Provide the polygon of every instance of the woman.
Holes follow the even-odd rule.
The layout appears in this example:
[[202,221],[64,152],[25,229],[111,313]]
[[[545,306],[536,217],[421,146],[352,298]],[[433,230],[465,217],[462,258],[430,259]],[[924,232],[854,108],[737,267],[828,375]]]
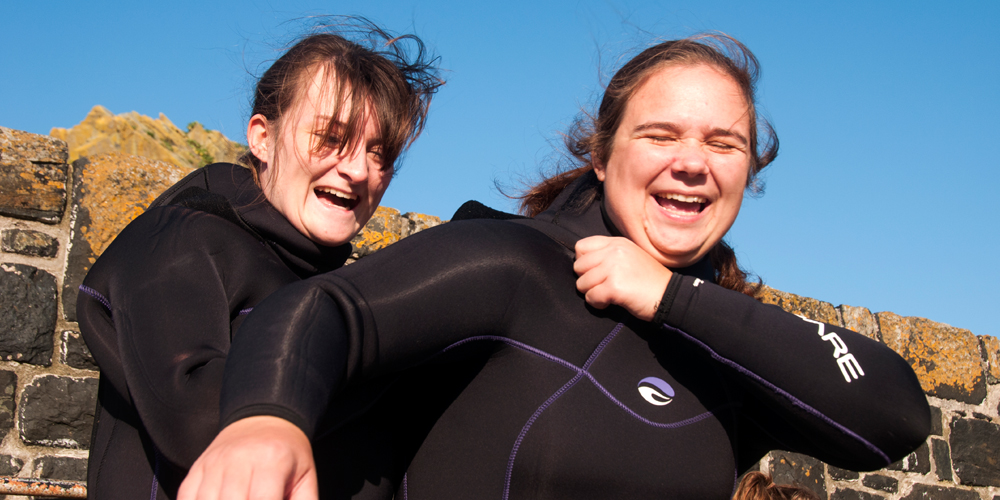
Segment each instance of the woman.
[[[308,443],[325,433],[324,412],[339,408],[340,395],[389,376],[405,375],[372,411],[372,419],[396,411],[400,498],[731,498],[739,475],[774,447],[803,452],[844,468],[876,469],[904,456],[922,442],[929,431],[929,406],[907,362],[884,346],[841,328],[800,318],[754,300],[730,249],[721,240],[737,216],[744,191],[776,153],[777,140],[759,140],[753,92],[757,62],[741,44],[725,36],[706,36],[657,44],[631,60],[610,80],[594,124],[571,136],[570,147],[583,166],[539,184],[525,199],[530,221],[503,221],[484,219],[452,222],[410,238],[352,266],[291,285],[266,300],[245,322],[227,364],[222,400],[223,430],[195,465],[178,498],[315,498],[316,490]],[[454,374],[451,380],[433,376],[441,372]]]
[[[94,265],[83,284],[78,309],[81,330],[102,371],[88,474],[89,494],[94,498],[174,498],[187,470],[216,434],[219,420],[218,407],[224,362],[234,332],[249,312],[268,294],[289,283],[340,267],[351,252],[350,241],[373,214],[395,171],[395,161],[421,132],[432,94],[441,83],[416,37],[393,38],[364,20],[356,24],[369,38],[352,41],[332,32],[311,34],[297,42],[266,71],[257,84],[247,134],[249,153],[243,158],[250,168],[229,164],[213,164],[193,172],[154,201],[149,210],[129,224]],[[416,57],[409,56],[405,44],[416,44]]]

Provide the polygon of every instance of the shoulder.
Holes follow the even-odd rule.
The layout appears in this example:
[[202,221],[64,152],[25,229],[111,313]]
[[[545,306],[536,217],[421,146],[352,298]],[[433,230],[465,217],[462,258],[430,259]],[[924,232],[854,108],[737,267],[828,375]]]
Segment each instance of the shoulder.
[[536,269],[553,266],[572,267],[572,255],[564,246],[537,229],[511,221],[503,220],[474,219],[450,222],[419,232],[338,271],[341,275],[361,275],[376,267],[383,266],[389,261],[407,262],[412,266],[419,266],[441,270],[463,267],[485,271],[501,267],[510,271]]
[[271,256],[264,245],[245,229],[217,215],[182,206],[168,205],[154,208],[142,214],[125,227],[97,260],[87,276],[88,282],[102,275],[125,275],[141,271],[151,273],[181,265],[211,261],[215,265],[238,264],[238,260],[244,260],[253,258],[269,260]]

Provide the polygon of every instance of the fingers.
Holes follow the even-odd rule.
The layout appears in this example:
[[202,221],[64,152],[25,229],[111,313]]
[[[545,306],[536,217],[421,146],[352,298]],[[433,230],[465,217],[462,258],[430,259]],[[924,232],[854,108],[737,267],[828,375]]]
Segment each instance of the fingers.
[[612,304],[623,307],[636,317],[645,320],[651,320],[672,273],[635,244],[626,238],[616,237],[595,236],[579,240],[576,246],[576,257],[573,270],[578,274],[577,289],[584,294],[587,303],[596,308],[602,309]]
[[290,422],[275,417],[260,416],[247,418],[229,425],[220,433],[196,462],[182,484],[178,494],[178,500],[279,500],[290,498],[297,500],[317,500],[318,488],[310,443],[304,433]]

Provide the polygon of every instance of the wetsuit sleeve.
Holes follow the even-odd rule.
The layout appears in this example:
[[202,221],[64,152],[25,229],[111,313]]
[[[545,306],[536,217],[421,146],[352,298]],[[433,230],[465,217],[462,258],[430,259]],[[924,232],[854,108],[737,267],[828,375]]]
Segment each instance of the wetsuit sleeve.
[[505,335],[513,301],[526,299],[517,292],[529,286],[535,297],[544,296],[544,268],[523,248],[546,248],[545,255],[557,255],[568,274],[573,270],[555,242],[531,228],[497,221],[457,221],[421,232],[347,267],[291,285],[271,295],[250,314],[235,337],[226,369],[221,408],[223,425],[248,416],[266,414],[286,418],[312,437],[331,398],[358,382],[396,373],[430,358],[457,341],[474,336]]
[[764,432],[750,432],[750,436],[770,436],[763,450],[781,448],[808,454],[835,465],[856,470],[877,469],[903,457],[921,444],[929,433],[930,425],[929,407],[915,374],[906,361],[886,346],[847,329],[803,318],[786,312],[776,306],[763,304],[747,296],[692,277],[674,275],[666,295],[673,295],[672,303],[665,304],[665,327],[701,346],[748,390],[742,414]]
[[[268,266],[264,247],[244,231],[214,216],[177,207],[167,207],[145,213],[122,232],[92,271],[83,293],[104,301],[113,327],[95,341],[109,346],[98,351],[114,351],[118,359],[97,359],[103,365],[121,363],[111,371],[119,375],[108,378],[125,401],[131,400],[157,452],[173,464],[188,469],[216,435],[218,428],[218,402],[225,357],[228,353],[233,322],[239,322],[239,309],[253,303],[253,288],[267,289],[270,276],[261,269]],[[288,281],[270,285],[272,291]]]

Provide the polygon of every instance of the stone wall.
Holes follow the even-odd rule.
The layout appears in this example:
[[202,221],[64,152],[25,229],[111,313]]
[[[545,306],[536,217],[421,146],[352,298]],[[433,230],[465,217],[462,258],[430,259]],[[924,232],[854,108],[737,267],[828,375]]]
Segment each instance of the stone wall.
[[[160,192],[190,169],[116,153],[98,155],[68,163],[68,148],[63,141],[0,127],[0,382],[0,475],[85,480],[85,464],[95,403],[97,369],[81,337],[75,319],[75,292],[87,270],[123,226],[138,214]],[[982,336],[933,321],[844,305],[839,306],[766,288],[760,299],[807,317],[852,329],[892,347],[912,364],[933,408],[934,429],[926,444],[905,459],[877,472],[858,473],[835,468],[803,455],[775,451],[760,462],[761,470],[772,473],[778,481],[811,487],[823,500],[936,498],[1000,500],[1000,342],[996,337]],[[434,217],[381,208],[354,242],[357,259],[408,235],[441,222]]]

